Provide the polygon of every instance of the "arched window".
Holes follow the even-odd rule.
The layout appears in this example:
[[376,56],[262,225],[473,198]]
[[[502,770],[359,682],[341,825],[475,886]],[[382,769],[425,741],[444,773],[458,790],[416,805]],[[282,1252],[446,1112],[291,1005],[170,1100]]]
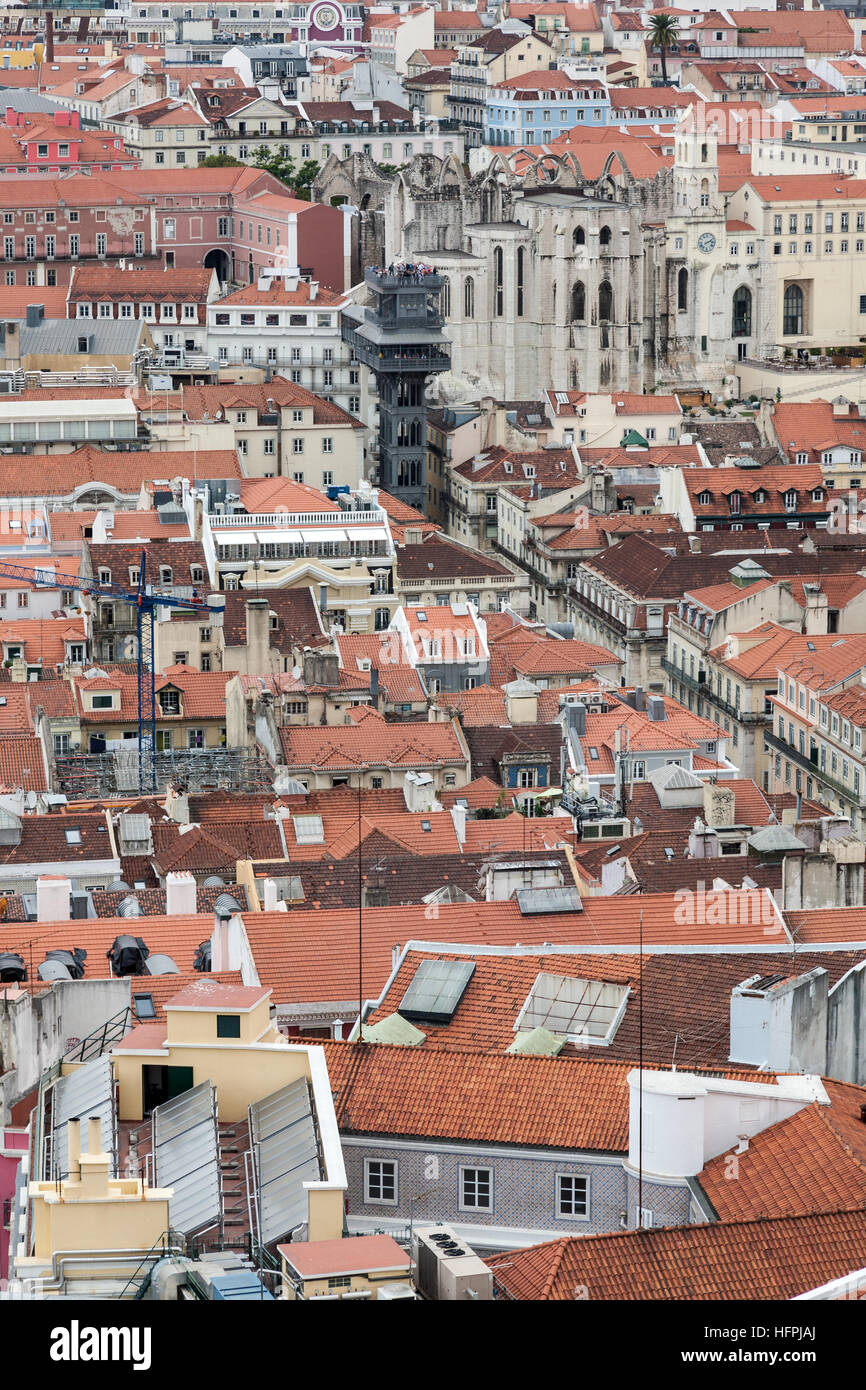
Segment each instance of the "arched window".
[[609,245],[611,241],[611,230],[609,226],[606,225],[601,228],[599,240],[600,240],[600,245],[605,246]]
[[585,231],[582,226],[578,226],[575,230],[573,236],[573,249],[585,245],[586,241]]
[[444,277],[442,291],[442,312],[445,318],[450,317],[451,311],[451,300],[450,281],[448,277]]
[[598,296],[599,322],[611,322],[614,317],[614,303],[612,287],[608,281],[603,281],[599,287]]
[[571,318],[572,322],[580,322],[585,320],[585,309],[586,303],[585,288],[583,283],[579,281],[574,284],[572,291],[571,304]]
[[516,311],[517,317],[522,317],[524,312],[524,279],[525,257],[525,250],[522,246],[517,248],[517,258]]
[[700,187],[700,203],[701,207],[709,207],[709,181],[706,179],[702,179]]
[[503,249],[497,246],[494,250],[494,314],[498,317],[503,316]]
[[472,277],[466,277],[464,285],[464,317],[468,319],[474,318],[474,281]]
[[678,273],[677,286],[677,291],[678,311],[686,311],[688,307],[688,270],[685,268],[681,268]]
[[790,284],[785,288],[783,306],[783,335],[800,335],[804,333],[804,301],[802,288],[796,284]]
[[752,295],[748,287],[740,286],[734,293],[732,303],[732,337],[747,337],[751,335],[752,327]]
[[379,608],[375,610],[375,631],[385,631],[389,626],[391,617],[389,608]]

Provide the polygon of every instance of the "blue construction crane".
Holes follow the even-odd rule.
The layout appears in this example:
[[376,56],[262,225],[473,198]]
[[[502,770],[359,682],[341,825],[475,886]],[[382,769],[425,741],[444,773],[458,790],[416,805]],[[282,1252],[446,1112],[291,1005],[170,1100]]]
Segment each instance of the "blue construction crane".
[[221,612],[222,608],[207,603],[193,587],[191,598],[184,599],[154,591],[146,579],[146,551],[142,550],[137,590],[132,591],[112,582],[101,582],[96,578],[79,574],[71,575],[57,573],[52,570],[26,567],[0,558],[0,575],[25,580],[37,587],[63,588],[122,600],[135,606],[137,617],[137,666],[139,794],[144,795],[156,793],[156,704],[153,631],[156,609],[162,607],[192,610],[199,612]]

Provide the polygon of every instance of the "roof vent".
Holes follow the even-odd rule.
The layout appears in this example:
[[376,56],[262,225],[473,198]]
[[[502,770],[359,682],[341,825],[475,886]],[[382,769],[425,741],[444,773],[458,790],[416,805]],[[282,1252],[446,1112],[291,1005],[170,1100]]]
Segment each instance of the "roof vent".
[[152,976],[159,976],[173,974],[180,974],[179,968],[173,959],[165,954],[155,954],[149,957],[145,965],[145,973]]
[[134,938],[130,935],[118,935],[106,955],[110,962],[115,976],[139,975],[144,973],[144,963],[149,955],[149,950],[142,938]]
[[138,898],[131,894],[123,899],[118,906],[117,911],[118,916],[126,918],[132,918],[141,916],[141,907]]
[[27,974],[23,959],[20,955],[10,952],[0,953],[0,983],[19,983],[27,980]]
[[82,948],[75,947],[72,951],[63,949],[51,950],[46,952],[45,960],[38,970],[40,979],[57,978],[67,978],[67,976],[54,976],[43,974],[43,967],[51,963],[62,965],[68,973],[68,979],[80,979],[84,977],[85,971],[84,962],[88,953]]
[[218,876],[213,875],[205,879],[202,886],[206,888],[220,887],[225,887],[226,885],[225,880]]
[[215,914],[220,917],[226,919],[231,917],[235,913],[241,912],[241,906],[234,897],[228,894],[220,894],[215,903],[214,908]]
[[194,969],[201,973],[209,973],[212,969],[212,947],[211,940],[207,939],[198,945],[194,961]]

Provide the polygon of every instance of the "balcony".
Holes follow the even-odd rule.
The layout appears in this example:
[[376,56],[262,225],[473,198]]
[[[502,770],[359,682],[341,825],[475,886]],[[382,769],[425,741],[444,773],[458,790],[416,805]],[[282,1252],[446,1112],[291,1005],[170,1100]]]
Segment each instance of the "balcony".
[[390,274],[383,270],[367,269],[365,273],[365,282],[374,288],[384,290],[393,290],[417,287],[433,293],[442,290],[444,283],[444,279],[441,275],[434,271],[422,274],[408,271],[402,274]]
[[[765,744],[785,757],[814,778],[819,787],[828,787],[844,800],[866,809],[866,787],[859,792],[855,792],[852,787],[847,786],[819,767],[812,757],[805,755],[767,728],[764,735]],[[812,750],[816,755],[818,750]]]

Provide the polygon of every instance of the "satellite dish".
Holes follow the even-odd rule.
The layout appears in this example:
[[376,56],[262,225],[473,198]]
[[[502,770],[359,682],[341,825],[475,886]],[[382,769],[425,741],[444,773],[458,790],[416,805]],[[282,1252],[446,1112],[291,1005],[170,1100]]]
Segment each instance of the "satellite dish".
[[295,665],[292,670],[292,674],[293,678],[297,680],[301,678],[303,673],[301,667]]

